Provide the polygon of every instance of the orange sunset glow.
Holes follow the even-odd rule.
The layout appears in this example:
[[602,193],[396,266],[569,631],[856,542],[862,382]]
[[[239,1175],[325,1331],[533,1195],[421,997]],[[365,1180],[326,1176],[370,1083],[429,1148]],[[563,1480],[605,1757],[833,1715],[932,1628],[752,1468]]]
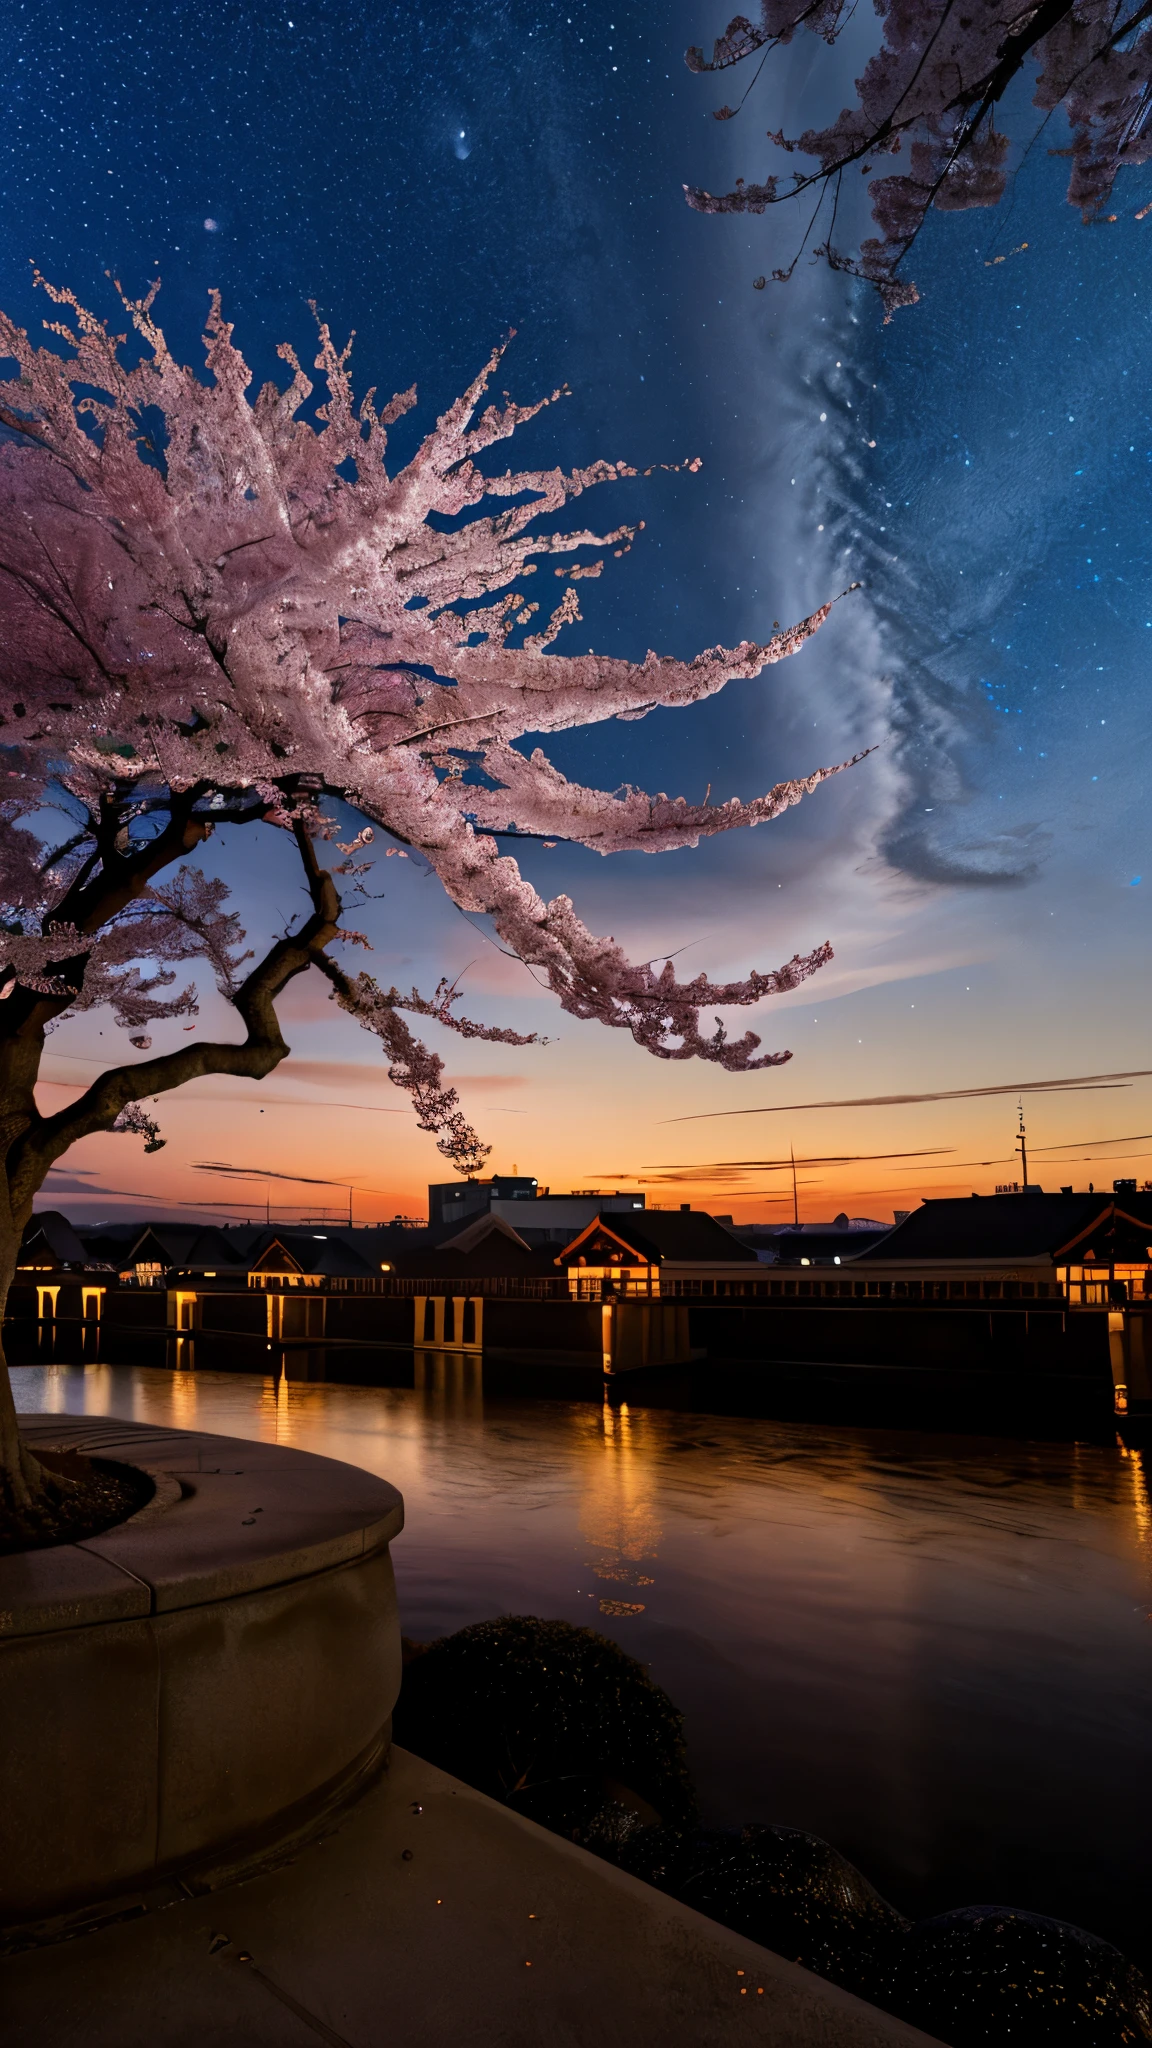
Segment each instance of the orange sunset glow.
[[[692,1203],[740,1221],[792,1217],[792,1148],[801,1220],[828,1219],[843,1211],[884,1221],[930,1195],[985,1193],[1020,1176],[1015,1141],[1020,1084],[1060,1081],[1066,1086],[1022,1091],[1032,1178],[1045,1187],[1110,1188],[1114,1177],[1152,1178],[1152,1086],[1132,954],[1112,963],[1105,1007],[1091,977],[1069,974],[1069,956],[1088,946],[1050,911],[1058,879],[1001,902],[992,928],[978,897],[920,887],[873,892],[869,911],[850,857],[859,832],[843,777],[829,845],[799,872],[801,824],[788,817],[752,836],[738,861],[723,848],[608,863],[565,849],[532,853],[541,884],[569,888],[582,908],[614,930],[636,958],[671,944],[720,973],[831,936],[836,957],[809,985],[750,1014],[766,1049],[791,1049],[789,1063],[748,1075],[648,1057],[623,1033],[571,1019],[411,864],[387,863],[387,900],[357,907],[377,979],[426,985],[440,972],[460,973],[469,1012],[548,1039],[527,1048],[460,1044],[431,1024],[427,1033],[492,1153],[486,1171],[529,1173],[553,1189],[643,1188],[650,1204]],[[130,1137],[85,1139],[49,1180],[44,1196],[87,1218],[159,1211],[192,1217],[347,1215],[364,1222],[427,1214],[427,1183],[457,1177],[388,1079],[381,1054],[312,976],[290,989],[280,1008],[292,1055],[262,1083],[214,1077],[167,1096],[158,1109],[166,1148],[148,1158]],[[124,1042],[104,1013],[70,1019],[49,1042],[40,1099],[49,1107],[68,1101]],[[281,885],[281,835],[268,832],[236,898],[250,931],[258,931]],[[195,1030],[234,1036],[236,1020],[204,985]],[[764,920],[765,880],[786,874],[770,912]],[[177,1044],[185,1026],[157,1026],[156,1045]],[[871,1103],[858,1099],[896,1095],[953,1098]],[[1138,896],[1126,896],[1119,908],[1136,927]],[[213,1164],[249,1170],[250,1178],[213,1171]]]

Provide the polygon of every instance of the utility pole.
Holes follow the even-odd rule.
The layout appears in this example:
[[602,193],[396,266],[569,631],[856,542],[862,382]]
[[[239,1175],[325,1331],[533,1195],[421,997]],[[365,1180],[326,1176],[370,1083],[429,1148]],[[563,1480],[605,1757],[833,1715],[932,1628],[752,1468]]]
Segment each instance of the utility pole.
[[1019,1125],[1016,1141],[1016,1145],[1021,1155],[1022,1171],[1022,1192],[1027,1192],[1028,1184],[1028,1174],[1026,1144],[1026,1133],[1022,1105],[1022,1101],[1018,1101]]
[[794,1147],[790,1142],[790,1150],[794,1212],[794,1224],[798,1227],[799,1223],[798,1208],[798,1199],[795,1156],[794,1155]]

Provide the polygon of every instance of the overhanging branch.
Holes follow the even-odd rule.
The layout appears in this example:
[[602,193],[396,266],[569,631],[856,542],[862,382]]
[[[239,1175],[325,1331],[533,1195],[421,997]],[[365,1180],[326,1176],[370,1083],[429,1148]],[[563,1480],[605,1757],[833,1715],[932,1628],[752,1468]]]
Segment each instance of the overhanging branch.
[[317,863],[313,849],[301,827],[296,830],[313,906],[311,915],[297,934],[277,940],[231,1000],[246,1027],[246,1039],[238,1045],[211,1041],[106,1071],[72,1104],[51,1117],[39,1119],[16,1144],[9,1159],[9,1178],[17,1204],[22,1183],[35,1193],[49,1167],[82,1137],[109,1130],[122,1110],[131,1102],[169,1092],[205,1075],[226,1074],[261,1080],[290,1050],[280,1028],[274,1002],[293,978],[324,961],[324,950],[337,934],[341,904],[332,876]]

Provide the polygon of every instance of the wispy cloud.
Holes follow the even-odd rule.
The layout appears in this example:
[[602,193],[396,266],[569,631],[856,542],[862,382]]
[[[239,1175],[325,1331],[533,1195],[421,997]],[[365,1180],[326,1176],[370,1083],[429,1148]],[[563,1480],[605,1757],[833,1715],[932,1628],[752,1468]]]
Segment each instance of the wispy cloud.
[[298,1082],[304,1085],[334,1086],[344,1090],[369,1089],[376,1085],[388,1085],[386,1070],[380,1062],[299,1058],[291,1055],[275,1069],[278,1081]]
[[[724,1174],[772,1171],[790,1171],[793,1166],[833,1166],[887,1160],[903,1160],[944,1156],[957,1148],[949,1146],[936,1146],[931,1148],[876,1154],[799,1155],[791,1155],[772,1159],[663,1164],[647,1169],[647,1173],[670,1177],[711,1177],[715,1174]],[[638,1178],[634,1174],[623,1178]]]
[[668,1123],[813,1110],[881,1106],[885,1107],[1034,1093],[1074,1092],[1128,1086],[1134,1079],[1152,1077],[1152,1070],[1131,1070],[1123,1073],[1044,1080],[1032,1080],[964,1089],[772,1105],[720,1112],[708,1112],[661,1120]]

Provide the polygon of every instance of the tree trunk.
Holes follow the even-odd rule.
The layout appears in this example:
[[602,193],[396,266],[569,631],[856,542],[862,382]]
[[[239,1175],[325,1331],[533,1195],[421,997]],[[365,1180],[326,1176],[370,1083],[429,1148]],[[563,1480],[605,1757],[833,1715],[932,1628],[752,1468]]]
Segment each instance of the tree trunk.
[[0,1231],[0,1518],[18,1526],[35,1513],[52,1496],[54,1476],[47,1473],[24,1442],[18,1428],[14,1398],[3,1345],[3,1318],[19,1252],[20,1237],[11,1230]]
[[[280,937],[229,998],[247,1029],[244,1042],[204,1042],[126,1066],[112,1066],[64,1110],[42,1117],[33,1097],[48,1022],[68,1008],[76,993],[52,996],[28,989],[13,996],[9,985],[0,1038],[0,1325],[17,1267],[22,1236],[47,1173],[80,1137],[117,1128],[156,1131],[148,1118],[129,1127],[119,1119],[145,1096],[158,1096],[212,1072],[261,1080],[290,1050],[280,1028],[274,1003],[287,984],[315,963],[332,972],[324,950],[339,933],[340,899],[331,874],[320,867],[303,823],[293,828],[314,909],[298,932]],[[59,1506],[76,1492],[77,1476],[42,1464],[22,1440],[0,1336],[0,1535],[21,1544],[57,1540],[43,1532],[60,1523]],[[210,831],[209,821],[180,815],[174,807],[172,827],[132,862],[108,855],[109,881],[104,869],[79,922],[93,932],[113,918],[161,867],[179,860]],[[70,906],[67,896],[54,914],[62,918]]]

